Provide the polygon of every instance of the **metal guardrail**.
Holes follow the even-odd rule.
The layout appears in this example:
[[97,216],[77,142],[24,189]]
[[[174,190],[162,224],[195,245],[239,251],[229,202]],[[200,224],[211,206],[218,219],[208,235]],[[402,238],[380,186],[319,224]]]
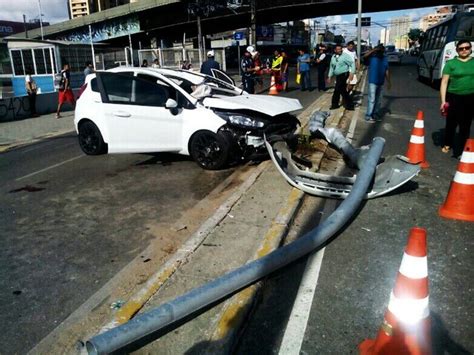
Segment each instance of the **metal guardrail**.
[[89,354],[107,354],[121,349],[157,331],[175,323],[213,303],[222,299],[240,289],[247,286],[320,247],[342,227],[348,222],[366,196],[369,187],[373,179],[377,164],[381,156],[385,142],[383,138],[376,137],[373,141],[369,150],[362,160],[360,171],[349,195],[325,221],[299,239],[261,258],[249,263],[218,278],[186,293],[146,313],[137,316],[133,319],[126,323],[96,336],[87,341],[86,348]]

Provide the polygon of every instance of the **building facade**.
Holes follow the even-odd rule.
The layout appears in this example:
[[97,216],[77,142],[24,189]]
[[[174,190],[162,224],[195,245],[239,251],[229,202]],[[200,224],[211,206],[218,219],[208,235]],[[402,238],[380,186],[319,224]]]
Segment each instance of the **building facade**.
[[446,7],[441,7],[436,10],[436,13],[429,14],[422,17],[420,21],[420,25],[419,26],[422,31],[425,31],[430,27],[441,21],[451,17],[453,14],[455,10],[456,9],[450,6],[444,6]]
[[139,0],[69,0],[69,14],[71,19],[75,18],[89,15],[92,13],[99,12],[111,8],[131,3],[138,1]]

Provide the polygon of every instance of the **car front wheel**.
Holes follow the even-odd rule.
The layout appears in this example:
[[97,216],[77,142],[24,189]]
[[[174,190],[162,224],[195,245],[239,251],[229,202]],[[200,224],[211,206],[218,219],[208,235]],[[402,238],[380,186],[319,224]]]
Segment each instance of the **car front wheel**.
[[222,168],[227,164],[229,156],[230,145],[225,136],[208,131],[200,131],[195,134],[190,141],[189,150],[192,158],[196,161],[198,165],[207,170],[217,170]]
[[86,121],[79,126],[79,133],[78,137],[80,146],[83,152],[88,155],[97,155],[105,153],[106,149],[106,144],[103,140],[102,136],[98,128],[95,124],[90,121]]

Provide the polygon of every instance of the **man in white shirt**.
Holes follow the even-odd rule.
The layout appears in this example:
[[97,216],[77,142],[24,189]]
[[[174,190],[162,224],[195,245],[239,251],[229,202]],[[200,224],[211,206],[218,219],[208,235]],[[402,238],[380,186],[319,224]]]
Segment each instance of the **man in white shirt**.
[[[353,41],[349,41],[351,42],[348,42],[346,48],[344,48],[343,52],[349,55],[353,58],[355,64],[356,72],[360,71],[359,70],[360,64],[355,48],[355,44]],[[357,83],[358,80],[355,73],[352,80],[352,81],[347,83],[348,85],[348,92],[352,91],[353,86]]]

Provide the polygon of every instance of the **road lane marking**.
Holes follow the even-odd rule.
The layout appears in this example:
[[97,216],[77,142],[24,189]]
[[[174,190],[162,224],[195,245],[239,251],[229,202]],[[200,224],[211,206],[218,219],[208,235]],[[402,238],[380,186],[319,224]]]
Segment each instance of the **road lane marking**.
[[302,280],[300,284],[293,308],[291,312],[283,338],[280,346],[279,355],[299,355],[304,338],[309,316],[311,311],[312,304],[317,285],[325,249],[325,247],[316,253],[311,254],[307,261],[306,266]]
[[16,181],[20,181],[24,179],[28,178],[41,173],[55,168],[60,166],[78,159],[85,156],[86,155],[81,154],[80,156],[77,156],[59,163],[55,164],[45,168],[29,174],[16,179],[14,180]]

